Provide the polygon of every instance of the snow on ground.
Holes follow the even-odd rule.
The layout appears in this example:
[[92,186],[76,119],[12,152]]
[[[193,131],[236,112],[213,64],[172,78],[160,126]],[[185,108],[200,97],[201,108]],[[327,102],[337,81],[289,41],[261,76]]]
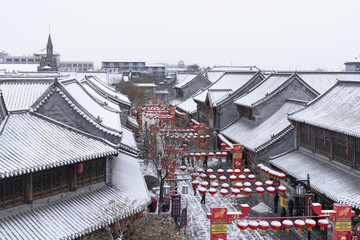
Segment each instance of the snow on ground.
[[272,213],[272,209],[263,202],[260,202],[259,204],[253,207],[252,208],[253,211],[260,213]]

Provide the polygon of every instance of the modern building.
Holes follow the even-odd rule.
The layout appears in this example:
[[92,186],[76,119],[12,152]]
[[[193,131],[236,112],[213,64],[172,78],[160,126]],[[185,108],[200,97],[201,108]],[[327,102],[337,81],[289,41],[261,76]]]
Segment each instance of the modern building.
[[94,62],[92,61],[60,61],[59,66],[59,71],[85,71],[94,70]]
[[360,71],[360,59],[355,58],[355,59],[352,60],[344,63],[345,65],[345,71]]

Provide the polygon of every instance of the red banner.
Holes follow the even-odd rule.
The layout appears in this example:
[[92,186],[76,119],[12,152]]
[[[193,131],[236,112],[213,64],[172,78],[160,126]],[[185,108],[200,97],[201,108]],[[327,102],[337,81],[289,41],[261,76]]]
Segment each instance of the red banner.
[[242,153],[243,149],[241,145],[237,144],[234,144],[233,147],[233,152],[232,150],[233,156],[233,169],[240,169],[241,171],[242,167]]
[[210,229],[211,233],[210,239],[213,240],[223,239],[223,240],[227,239],[227,208],[220,208],[214,207],[216,208],[211,208],[211,220],[210,218],[211,225]]
[[198,125],[198,129],[197,127],[198,133],[198,137],[199,135],[198,142],[198,148],[199,152],[203,152],[205,149],[205,140],[204,136],[205,132],[205,124],[201,123],[199,124]]
[[338,204],[334,204],[334,209],[337,213],[333,215],[331,219],[333,222],[333,239],[335,240],[339,240],[345,236],[347,240],[348,239],[351,233],[351,206],[342,205]]
[[175,127],[175,112],[176,108],[175,107],[171,107],[173,108],[170,108],[170,113],[171,117],[170,124],[171,129],[174,129]]

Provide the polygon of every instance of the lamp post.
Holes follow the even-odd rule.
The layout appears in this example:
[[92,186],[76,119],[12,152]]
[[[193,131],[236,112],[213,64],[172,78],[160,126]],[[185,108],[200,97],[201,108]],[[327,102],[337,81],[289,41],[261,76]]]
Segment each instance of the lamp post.
[[[307,175],[307,179],[303,180],[296,180],[296,182],[301,182],[306,184],[306,192],[304,195],[304,187],[299,183],[296,187],[296,193],[301,196],[304,196],[305,198],[305,216],[312,216],[313,214],[312,208],[312,204],[314,201],[315,197],[311,190],[310,183],[310,177],[308,173]],[[311,238],[311,231],[308,231],[308,240],[312,239]]]
[[215,130],[214,129],[213,134],[214,144],[213,149],[216,150],[217,150],[217,131]]

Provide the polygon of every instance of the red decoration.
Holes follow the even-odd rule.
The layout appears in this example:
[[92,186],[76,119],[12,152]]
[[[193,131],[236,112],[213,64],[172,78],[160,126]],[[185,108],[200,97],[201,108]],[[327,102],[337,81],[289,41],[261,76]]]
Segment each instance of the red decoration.
[[269,227],[269,223],[266,221],[260,221],[259,224],[259,228],[260,228],[262,233],[264,233]]
[[215,181],[217,177],[215,176],[217,175],[210,175],[209,178],[211,181]]
[[80,174],[81,173],[83,172],[83,164],[81,163],[79,164],[77,164],[76,167],[76,172]]
[[216,155],[212,152],[209,152],[208,155],[210,157],[214,157]]
[[241,175],[238,177],[240,181],[244,181],[246,178],[246,176],[245,175]]
[[235,185],[235,183],[237,179],[238,178],[234,175],[230,175],[229,178],[233,185],[234,183]]
[[183,166],[180,166],[180,170],[184,172],[188,169],[187,168],[185,165],[181,165]]
[[235,172],[231,169],[229,169],[228,168],[227,173],[229,176],[233,174]]
[[259,224],[255,221],[250,221],[248,226],[251,230],[251,232],[253,232],[258,228]]
[[210,188],[208,191],[211,195],[211,197],[215,196],[213,195],[216,194],[217,190],[214,188]]
[[248,228],[248,223],[244,221],[237,223],[238,228],[240,229],[241,233],[244,233],[245,229]]
[[209,175],[213,174],[214,170],[212,169],[207,169],[206,171],[208,175]]
[[290,228],[294,227],[293,226],[293,222],[287,219],[282,222],[282,226],[285,228],[285,232],[289,232]]
[[201,185],[203,188],[207,188],[209,184],[207,181],[203,181],[201,184]]
[[249,180],[251,181],[255,180],[256,177],[254,176],[256,175],[250,174],[248,177]]
[[218,169],[217,171],[220,177],[221,176],[224,174],[224,170],[222,169]]
[[221,189],[220,192],[221,195],[225,198],[228,193],[228,190],[226,189]]
[[236,198],[239,193],[240,195],[240,190],[237,188],[233,188],[232,191],[232,193]]
[[225,157],[223,158],[227,157],[227,152],[222,152],[221,155],[222,153],[222,157]]
[[243,171],[246,175],[247,177],[248,173],[249,175],[251,171],[247,168],[246,167]]
[[198,190],[201,195],[205,194],[207,191],[204,187],[200,187],[199,190]]
[[274,231],[274,233],[277,233],[279,229],[280,231],[281,227],[281,223],[278,221],[272,221],[270,224],[271,227]]
[[203,174],[200,174],[200,178],[203,180],[204,180],[208,177],[207,176],[205,173],[201,173]]
[[211,187],[216,189],[217,187],[218,189],[219,185],[217,182],[213,182],[211,185]]
[[216,152],[215,154],[218,158],[222,156],[221,152]]
[[257,186],[256,191],[260,197],[261,195],[262,197],[262,195],[264,192],[265,191],[263,187],[258,187]]
[[319,219],[317,222],[320,227],[320,230],[322,231],[326,230],[325,229],[329,224],[329,220],[327,219]]
[[221,182],[225,182],[226,181],[226,177],[224,176],[220,176],[219,179]]
[[231,186],[227,183],[223,183],[221,187],[223,188],[221,189],[229,189],[230,187]]
[[201,174],[205,171],[201,168],[197,169],[198,174]]
[[200,183],[200,182],[196,180],[194,180],[193,182],[192,180],[192,184],[196,189],[198,185],[199,187]]
[[250,197],[249,196],[252,192],[252,191],[250,188],[246,188],[245,187],[244,192],[246,195],[246,197]]
[[312,219],[307,219],[305,220],[305,224],[308,228],[308,231],[312,231],[312,227],[313,229],[316,225],[316,222]]
[[269,187],[267,187],[267,191],[271,197],[275,192],[275,188],[271,186]]
[[295,220],[294,225],[297,229],[298,232],[301,232],[302,228],[306,227],[305,226],[305,222],[303,220],[297,219],[299,220]]

